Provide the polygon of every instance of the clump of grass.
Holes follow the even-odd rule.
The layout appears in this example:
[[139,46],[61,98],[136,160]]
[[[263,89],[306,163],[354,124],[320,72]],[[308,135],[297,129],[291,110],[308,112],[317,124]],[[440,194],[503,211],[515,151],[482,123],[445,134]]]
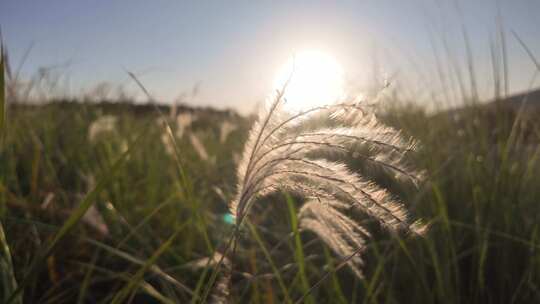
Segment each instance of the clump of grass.
[[[5,198],[3,194],[0,194],[0,271],[1,291],[0,298],[4,303],[18,288],[14,272],[11,254],[11,250],[7,241],[2,223],[5,210]],[[0,34],[0,153],[2,153],[4,141],[4,135],[6,111],[5,88],[5,81],[4,76],[5,70],[3,41]],[[22,303],[22,296],[17,296],[14,300],[15,303]],[[4,179],[3,172],[0,172],[0,186],[2,186]]]

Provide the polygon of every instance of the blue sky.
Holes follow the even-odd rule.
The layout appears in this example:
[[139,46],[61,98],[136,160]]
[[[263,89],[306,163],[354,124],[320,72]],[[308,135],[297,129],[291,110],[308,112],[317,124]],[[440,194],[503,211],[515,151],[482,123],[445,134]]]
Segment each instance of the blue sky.
[[90,1],[58,0],[40,1],[2,0],[0,4],[0,25],[7,44],[12,65],[16,65],[31,45],[32,49],[22,71],[23,77],[30,77],[38,68],[71,62],[62,72],[69,80],[72,90],[87,89],[102,81],[125,85],[128,90],[137,91],[126,75],[125,69],[135,72],[152,93],[161,101],[169,102],[198,86],[198,94],[189,100],[191,104],[235,108],[247,113],[271,91],[277,69],[295,52],[305,49],[318,49],[334,56],[344,69],[351,88],[363,89],[375,81],[374,75],[397,75],[396,81],[414,97],[432,90],[437,90],[435,52],[443,53],[443,39],[459,61],[463,59],[464,47],[461,31],[462,23],[469,34],[480,85],[487,92],[491,79],[489,67],[489,40],[496,36],[496,18],[500,11],[507,36],[512,91],[521,91],[528,87],[535,68],[509,31],[514,30],[539,57],[540,1],[481,0],[471,1],[367,1],[200,1],[144,0]]

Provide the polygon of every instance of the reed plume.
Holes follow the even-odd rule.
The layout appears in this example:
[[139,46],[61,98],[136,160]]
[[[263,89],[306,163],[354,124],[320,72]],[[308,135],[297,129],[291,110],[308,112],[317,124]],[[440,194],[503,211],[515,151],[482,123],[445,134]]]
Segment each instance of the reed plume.
[[[424,173],[407,164],[406,156],[416,150],[418,145],[415,140],[405,138],[399,131],[380,122],[375,115],[371,104],[360,102],[346,102],[314,107],[298,112],[287,111],[287,102],[281,90],[263,108],[249,134],[237,172],[238,183],[237,194],[228,206],[239,226],[248,214],[257,198],[282,190],[298,194],[308,200],[298,213],[301,228],[312,231],[338,255],[346,256],[362,248],[369,233],[349,216],[358,211],[373,218],[390,231],[422,234],[426,228],[421,222],[412,220],[403,204],[387,190],[368,177],[352,171],[343,163],[334,160],[338,156],[352,155],[371,167],[391,174],[397,180],[418,185]],[[347,262],[355,274],[361,277],[362,258],[354,257]],[[328,118],[333,126],[324,128],[320,121]]]
[[[417,145],[416,141],[404,139],[400,132],[379,122],[368,106],[363,108],[361,103],[342,103],[316,107],[295,113],[290,113],[284,109],[285,101],[282,93],[278,92],[272,102],[265,107],[250,132],[238,169],[238,189],[236,197],[230,204],[230,212],[240,220],[248,213],[253,201],[258,197],[280,189],[287,189],[308,197],[313,196],[331,198],[329,204],[347,208],[352,207],[363,211],[379,220],[383,225],[392,230],[405,229],[413,229],[402,204],[386,190],[368,178],[350,171],[344,163],[321,159],[321,155],[352,153],[372,166],[393,173],[397,178],[409,180],[416,185],[422,178],[422,173],[407,165],[403,160],[407,153],[415,151]],[[327,117],[344,126],[328,128],[307,127],[315,118]],[[361,153],[359,147],[366,147],[371,153]]]
[[422,222],[413,220],[400,200],[368,176],[352,171],[346,164],[335,160],[349,155],[360,160],[371,168],[389,173],[399,182],[410,183],[417,186],[422,180],[424,173],[407,164],[407,155],[417,150],[418,144],[414,139],[408,139],[397,130],[380,122],[374,114],[373,104],[360,101],[344,102],[318,106],[295,112],[288,111],[284,90],[276,92],[261,110],[256,121],[250,131],[237,170],[238,185],[236,195],[229,204],[229,209],[236,222],[236,229],[218,265],[228,274],[222,276],[218,285],[225,286],[223,281],[230,277],[231,267],[228,262],[233,257],[229,250],[234,242],[239,228],[258,198],[279,191],[286,191],[303,197],[307,200],[297,213],[301,230],[313,232],[347,264],[356,276],[362,277],[361,267],[364,263],[358,254],[364,249],[366,240],[370,235],[368,231],[352,218],[354,214],[364,214],[376,220],[385,228],[395,233],[423,234],[427,228]]

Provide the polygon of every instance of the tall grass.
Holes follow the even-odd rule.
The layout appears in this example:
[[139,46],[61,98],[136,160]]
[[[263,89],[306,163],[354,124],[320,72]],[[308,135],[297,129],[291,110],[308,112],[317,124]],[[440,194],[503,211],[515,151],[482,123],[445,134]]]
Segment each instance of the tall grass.
[[[377,116],[377,123],[347,115],[364,109],[348,105],[352,112],[319,109],[337,120],[328,122],[316,115],[280,130],[288,114],[274,111],[273,135],[263,134],[260,141],[267,139],[269,144],[253,145],[254,119],[219,111],[184,109],[172,115],[127,104],[83,104],[67,102],[33,106],[2,101],[2,118],[9,112],[8,128],[2,127],[0,198],[3,207],[1,249],[2,300],[23,303],[180,303],[224,300],[236,303],[275,303],[301,301],[320,303],[534,303],[540,301],[540,238],[539,234],[540,128],[528,108],[515,113],[500,99],[507,94],[504,42],[494,42],[492,52],[499,105],[495,111],[473,99],[460,76],[470,105],[460,110],[431,114],[408,105],[392,108]],[[362,195],[349,195],[358,184],[388,190],[405,203],[392,210],[399,214],[406,210],[429,221],[430,231],[421,238],[410,238],[406,233],[387,233],[384,227],[404,232],[416,227],[411,219],[396,222],[377,207],[371,214]],[[103,117],[116,116],[114,126],[89,137],[92,123]],[[404,163],[375,157],[395,150],[405,153]],[[84,220],[92,206],[101,218],[93,217],[108,229],[99,229]],[[225,136],[220,128],[226,122],[237,126]],[[416,138],[422,145],[411,154],[411,143],[406,138]],[[244,150],[239,172],[233,157]],[[259,177],[261,181],[255,188],[241,187],[255,182]],[[162,135],[169,137],[169,151]],[[190,135],[198,136],[196,148]],[[237,217],[231,224],[230,211]],[[337,179],[326,182],[323,176]]]
[[[0,298],[3,301],[7,301],[10,295],[14,294],[18,287],[14,272],[10,248],[5,235],[3,224],[4,218],[6,211],[6,200],[3,194],[0,197],[0,275],[2,287],[2,291]],[[3,43],[1,35],[0,36],[0,153],[2,153],[4,149],[4,139],[6,115],[5,80],[5,59]],[[0,173],[0,185],[3,185],[5,179],[3,169]],[[22,303],[22,297],[19,296],[15,299],[17,303]]]

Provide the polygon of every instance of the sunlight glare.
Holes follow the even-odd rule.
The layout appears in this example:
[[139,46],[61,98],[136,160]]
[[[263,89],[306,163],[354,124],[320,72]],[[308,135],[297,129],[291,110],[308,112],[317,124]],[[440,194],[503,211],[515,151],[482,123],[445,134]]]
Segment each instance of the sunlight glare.
[[275,80],[275,89],[282,90],[288,79],[289,82],[285,91],[286,108],[292,111],[298,111],[314,107],[333,103],[342,97],[344,93],[344,87],[343,70],[337,61],[331,56],[319,51],[305,51],[296,54],[280,69]]

